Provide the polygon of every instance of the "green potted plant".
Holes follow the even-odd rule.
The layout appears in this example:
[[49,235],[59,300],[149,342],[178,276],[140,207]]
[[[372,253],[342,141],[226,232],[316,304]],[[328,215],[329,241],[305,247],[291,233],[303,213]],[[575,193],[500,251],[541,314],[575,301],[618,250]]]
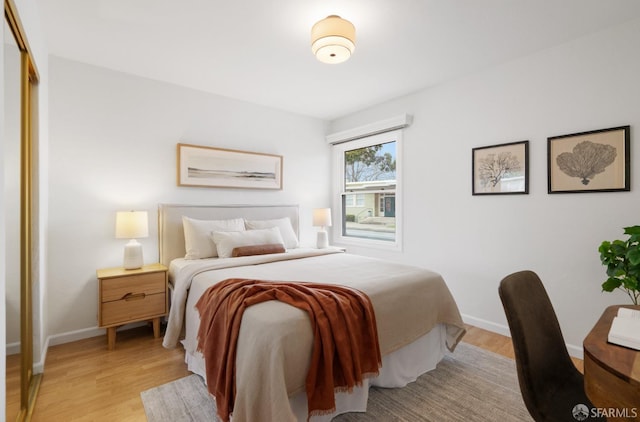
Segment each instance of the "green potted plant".
[[639,305],[640,294],[640,226],[624,227],[624,233],[630,237],[626,240],[603,241],[598,250],[599,251],[602,264],[607,267],[606,273],[608,277],[606,281],[602,284],[602,291],[611,292],[617,288],[625,291],[635,305]]

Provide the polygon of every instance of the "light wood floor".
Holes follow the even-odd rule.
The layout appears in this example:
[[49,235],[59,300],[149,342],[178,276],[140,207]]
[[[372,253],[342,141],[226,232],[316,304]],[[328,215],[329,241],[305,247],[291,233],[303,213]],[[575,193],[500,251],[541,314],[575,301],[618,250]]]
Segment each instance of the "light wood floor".
[[[118,421],[146,421],[139,392],[188,375],[181,347],[169,351],[162,347],[162,338],[154,339],[150,327],[141,327],[118,333],[115,351],[106,350],[106,336],[96,337],[49,348],[42,383],[31,421]],[[502,355],[513,358],[513,351],[510,338],[467,325],[467,332],[463,341]],[[18,390],[18,359],[10,356],[7,363],[7,421],[14,421],[18,406],[18,396],[10,392]],[[575,359],[576,365],[582,372],[582,361]]]

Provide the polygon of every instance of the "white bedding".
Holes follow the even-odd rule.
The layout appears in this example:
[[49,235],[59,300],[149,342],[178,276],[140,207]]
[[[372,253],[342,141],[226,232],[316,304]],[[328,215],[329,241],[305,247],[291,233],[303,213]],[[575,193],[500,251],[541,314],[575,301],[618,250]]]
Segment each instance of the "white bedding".
[[[188,293],[194,277],[208,271],[240,267],[248,267],[259,264],[317,256],[342,252],[336,249],[295,248],[281,254],[260,255],[228,258],[199,259],[195,260],[180,258],[172,260],[169,267],[169,278],[172,285],[172,292],[171,305],[166,332],[163,341],[163,346],[170,349],[177,345],[184,323],[185,307]],[[199,292],[198,297],[203,293]]]
[[[465,330],[455,303],[441,277],[437,274],[424,269],[343,253],[337,250],[294,249],[282,254],[223,259],[189,261],[178,259],[170,264],[170,277],[174,284],[173,296],[167,331],[163,343],[167,347],[175,347],[184,323],[186,336],[183,342],[191,371],[203,374],[201,356],[196,351],[199,318],[194,303],[209,286],[227,278],[248,278],[283,281],[306,281],[346,285],[364,291],[371,299],[376,315],[383,365],[380,378],[371,382],[386,386],[404,385],[435,365],[441,359],[445,345],[452,351]],[[313,340],[307,314],[282,302],[265,302],[247,309],[243,317],[236,360],[236,400],[233,415],[234,422],[260,420],[282,421],[305,420],[304,384]],[[337,411],[365,410],[367,385],[353,394],[337,400]],[[278,327],[274,334],[262,335],[270,324]],[[273,338],[279,338],[274,346]]]

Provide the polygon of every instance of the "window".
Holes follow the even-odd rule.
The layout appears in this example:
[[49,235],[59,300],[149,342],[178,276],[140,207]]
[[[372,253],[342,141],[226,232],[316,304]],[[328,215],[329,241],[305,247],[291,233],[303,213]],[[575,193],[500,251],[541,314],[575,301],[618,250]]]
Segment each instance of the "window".
[[363,207],[365,202],[365,195],[363,194],[347,194],[345,200],[346,206],[351,207]]
[[340,240],[346,242],[358,242],[391,246],[397,246],[399,238],[398,224],[399,172],[399,155],[401,132],[397,130],[342,143],[334,146],[338,172],[337,177],[336,209],[340,210],[342,218]]

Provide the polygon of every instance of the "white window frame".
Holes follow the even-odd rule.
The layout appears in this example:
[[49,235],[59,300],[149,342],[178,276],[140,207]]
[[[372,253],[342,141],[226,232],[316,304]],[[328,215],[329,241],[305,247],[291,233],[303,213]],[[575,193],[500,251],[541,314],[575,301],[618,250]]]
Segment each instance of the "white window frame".
[[[398,251],[402,249],[402,236],[403,218],[402,205],[403,201],[402,176],[402,130],[394,130],[340,143],[333,145],[334,171],[333,208],[339,217],[338,221],[334,222],[333,233],[334,243],[338,244],[368,247]],[[346,151],[387,143],[396,141],[396,173],[395,204],[396,231],[394,241],[389,241],[348,236],[344,236],[342,224],[343,220],[342,195],[346,193],[344,188],[345,172],[344,156]]]

